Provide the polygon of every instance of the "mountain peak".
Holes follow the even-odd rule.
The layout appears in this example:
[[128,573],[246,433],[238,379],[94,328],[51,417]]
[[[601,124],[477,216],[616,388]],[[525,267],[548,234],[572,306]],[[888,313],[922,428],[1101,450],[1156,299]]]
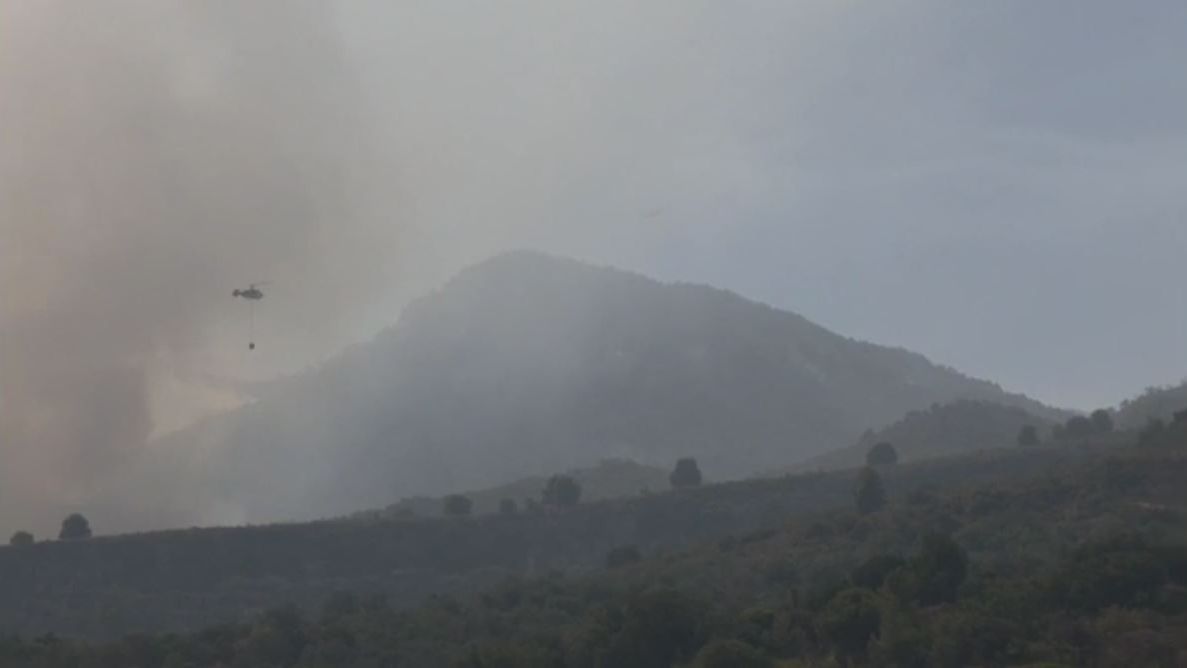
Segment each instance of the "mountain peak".
[[[277,392],[224,421],[220,437],[234,442],[234,468],[242,477],[241,495],[251,519],[296,519],[386,505],[397,497],[493,486],[520,477],[590,466],[606,458],[626,458],[667,469],[680,457],[695,456],[708,476],[721,479],[775,469],[857,440],[863,431],[891,423],[909,411],[961,399],[992,401],[1042,414],[1047,407],[932,363],[919,354],[847,339],[797,316],[712,287],[662,283],[639,275],[533,251],[511,251],[472,266],[406,310],[397,327],[305,380],[300,392]],[[285,471],[290,462],[301,462],[299,471]]]

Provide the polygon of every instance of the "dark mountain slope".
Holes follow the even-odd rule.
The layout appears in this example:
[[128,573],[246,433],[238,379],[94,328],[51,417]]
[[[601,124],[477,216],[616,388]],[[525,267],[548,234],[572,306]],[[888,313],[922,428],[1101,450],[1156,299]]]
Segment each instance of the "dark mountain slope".
[[959,399],[987,400],[1050,416],[1054,411],[1028,399],[932,363],[920,355],[843,338],[800,317],[709,287],[662,284],[643,277],[534,253],[518,252],[499,256],[461,273],[443,288],[411,305],[395,327],[313,373],[275,389],[263,401],[174,437],[183,441],[215,442],[230,446],[230,482],[220,483],[218,494],[242,504],[247,520],[305,518],[382,506],[401,496],[480,488],[526,476],[585,466],[616,456],[666,468],[679,456],[696,456],[707,476],[719,479],[775,468],[856,440],[865,429],[887,424],[908,411]]

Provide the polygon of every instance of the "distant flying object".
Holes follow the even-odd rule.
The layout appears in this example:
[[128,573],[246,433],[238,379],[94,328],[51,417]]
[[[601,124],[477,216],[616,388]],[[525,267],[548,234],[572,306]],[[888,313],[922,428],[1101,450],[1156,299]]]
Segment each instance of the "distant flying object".
[[267,281],[258,283],[251,283],[247,289],[234,289],[232,294],[234,298],[241,298],[249,300],[249,320],[250,318],[249,350],[254,350],[256,346],[254,339],[254,302],[264,299],[264,294],[258,286],[267,285]]
[[241,297],[250,300],[260,300],[264,297],[264,293],[260,290],[258,286],[264,285],[268,284],[265,281],[260,283],[251,283],[247,289],[237,289],[233,290],[233,297]]

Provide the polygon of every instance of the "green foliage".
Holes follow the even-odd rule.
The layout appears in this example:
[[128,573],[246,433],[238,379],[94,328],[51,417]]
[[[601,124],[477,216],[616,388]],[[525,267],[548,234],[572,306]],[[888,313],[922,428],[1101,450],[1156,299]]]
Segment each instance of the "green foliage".
[[572,476],[562,475],[556,475],[549,479],[542,494],[542,502],[546,505],[557,507],[573,507],[579,503],[583,491],[580,485]]
[[1090,418],[1082,416],[1075,416],[1068,419],[1064,426],[1062,434],[1063,438],[1068,439],[1083,439],[1091,436],[1096,433],[1096,428],[1093,422]]
[[637,546],[622,546],[611,549],[607,554],[605,559],[607,568],[612,569],[617,568],[639,562],[642,558]]
[[1012,405],[982,401],[961,400],[943,404],[937,404],[926,410],[915,410],[883,429],[867,432],[854,445],[813,458],[803,465],[803,470],[850,468],[872,463],[866,459],[872,448],[885,441],[894,444],[899,463],[921,459],[969,453],[998,448],[1008,448],[1016,445],[1017,434],[1028,424],[1045,431],[1052,423],[1050,413],[1024,410]]
[[878,590],[890,575],[905,566],[907,562],[900,557],[893,555],[876,555],[867,560],[854,570],[851,577],[852,582],[857,586],[872,590]]
[[820,624],[824,634],[831,642],[840,655],[850,657],[864,656],[870,641],[879,630],[881,623],[880,602],[876,595],[866,589],[858,588],[851,588],[839,592],[829,603],[821,615]]
[[1099,434],[1108,433],[1114,431],[1114,422],[1112,416],[1108,410],[1102,409],[1094,410],[1090,417],[1094,431]]
[[[316,617],[304,617],[291,608],[266,613],[250,621],[183,635],[131,636],[106,644],[85,644],[60,638],[0,638],[0,666],[20,668],[292,667],[297,668],[416,666],[563,668],[707,666],[1077,666],[1173,666],[1181,662],[1181,637],[1187,637],[1187,516],[1166,509],[1182,502],[1187,459],[1180,451],[1133,449],[1077,464],[1062,458],[1054,473],[1012,483],[937,490],[927,504],[901,505],[876,516],[856,517],[849,510],[788,517],[784,528],[751,530],[724,552],[713,542],[631,562],[632,567],[603,571],[500,579],[475,593],[436,597],[406,609],[349,593],[331,594]],[[718,490],[710,488],[695,495],[657,495],[653,527],[668,527],[682,508],[696,527],[714,515],[692,504]],[[113,543],[136,571],[145,570],[130,543],[111,540],[51,546],[53,559],[83,563]],[[553,535],[590,507],[573,512],[484,521],[521,542],[526,524],[539,519]],[[492,552],[483,538],[483,522],[424,521],[428,529],[455,535],[476,551]],[[1033,463],[1051,450],[1077,451],[1081,448],[1040,448],[1034,451],[1010,450],[1008,460]],[[440,561],[451,553],[420,542],[403,540]],[[0,558],[19,566],[34,554],[8,549]],[[253,534],[292,546],[292,535],[273,530]],[[754,483],[725,486],[730,495],[755,495]],[[812,523],[830,527],[830,532],[807,538]],[[762,574],[783,570],[795,573],[777,581]],[[998,460],[978,458],[975,469],[981,472]],[[299,578],[316,578],[316,569],[303,565]],[[806,481],[772,488],[785,495]],[[941,524],[951,524],[952,535],[930,532]],[[8,578],[0,584],[6,594],[19,584]],[[105,615],[120,615],[121,607],[107,607]],[[1109,483],[1119,470],[1126,484]],[[611,523],[622,518],[607,515],[597,521]],[[327,541],[338,554],[343,541]]]
[[10,545],[15,546],[25,546],[32,545],[35,541],[34,537],[30,532],[24,531],[18,531],[14,533],[10,539]]
[[1187,381],[1173,387],[1149,388],[1139,397],[1123,402],[1118,412],[1116,422],[1121,429],[1140,429],[1152,419],[1170,423],[1175,412],[1187,408]]
[[1071,608],[1092,611],[1100,610],[1110,606],[1149,607],[1155,604],[1157,594],[1168,581],[1168,568],[1174,568],[1174,552],[1161,553],[1152,551],[1138,539],[1125,539],[1087,545],[1078,550],[1072,560],[1056,573],[1052,580],[1052,588],[1058,601]]
[[695,668],[775,668],[774,661],[752,646],[738,640],[726,639],[719,639],[709,643],[698,653],[693,664]]
[[235,645],[235,660],[233,666],[246,668],[264,666],[293,666],[301,656],[306,639],[304,625],[299,614],[294,609],[286,608],[267,612],[253,625],[248,634]]
[[864,515],[880,511],[886,504],[886,492],[879,474],[871,468],[867,467],[861,471],[858,477],[854,493],[858,512]]
[[925,535],[920,553],[910,564],[915,586],[914,599],[923,606],[954,601],[967,574],[968,566],[968,557],[962,548],[948,535],[933,532]]
[[681,489],[700,486],[702,482],[702,475],[695,458],[682,458],[677,461],[676,465],[669,478],[670,485],[676,489]]
[[601,665],[628,668],[648,668],[672,665],[676,662],[689,660],[704,645],[708,632],[708,621],[702,603],[672,589],[653,589],[631,595],[618,616],[621,620],[615,629],[604,652]]
[[902,568],[889,573],[885,581],[888,587],[901,602],[924,606],[955,602],[967,575],[968,567],[968,557],[964,550],[947,535],[930,531],[924,536],[919,553]]
[[78,513],[74,513],[65,518],[62,523],[59,535],[59,540],[81,540],[90,538],[92,535],[92,531],[88,521],[85,517]]
[[[15,668],[195,667],[480,666],[574,667],[738,665],[837,666],[1176,665],[1187,629],[1187,518],[1179,509],[1186,500],[1187,455],[1177,450],[1130,448],[1097,457],[1072,447],[1006,451],[965,461],[902,465],[890,483],[935,488],[927,504],[897,506],[864,518],[844,509],[783,514],[775,527],[736,526],[769,503],[812,488],[829,491],[832,509],[847,505],[850,475],[711,486],[695,494],[660,494],[650,499],[582,507],[571,512],[456,522],[438,519],[380,525],[365,544],[350,541],[355,524],[320,524],[317,542],[301,542],[294,527],[169,533],[188,549],[175,560],[159,538],[145,552],[130,538],[43,546],[36,550],[0,550],[4,573],[29,573],[64,567],[79,582],[104,576],[110,588],[122,569],[163,582],[154,561],[181,570],[219,558],[198,546],[207,538],[240,568],[245,554],[267,555],[273,572],[299,558],[289,579],[277,582],[275,596],[294,596],[305,582],[320,587],[321,596],[301,601],[301,611],[285,608],[239,623],[178,635],[137,635],[99,645],[58,638],[0,638],[0,665]],[[506,578],[510,569],[471,571],[456,553],[498,555],[510,545],[530,544],[530,555],[544,554],[546,537],[556,538],[559,551],[584,555],[597,543],[580,543],[601,525],[611,527],[593,558],[566,574]],[[452,593],[390,607],[382,598],[331,592],[347,584],[355,591],[396,591],[391,573],[414,563],[389,550],[394,544],[450,566]],[[625,534],[624,524],[637,525],[652,557],[633,560],[629,568],[592,569]],[[681,543],[659,541],[662,532],[683,521],[674,540],[717,519],[739,497],[751,500],[738,515],[726,514],[721,526],[742,537],[720,550],[716,533]],[[115,619],[158,602],[137,593],[118,605],[96,596],[96,614]],[[1006,463],[1013,482],[966,483]],[[331,557],[346,560],[365,577],[351,581],[330,569]],[[432,569],[420,564],[406,576],[425,593]],[[248,605],[266,599],[259,579],[246,588]],[[1058,462],[1034,477],[1017,475],[1037,462]],[[23,577],[0,582],[6,596],[21,592]],[[196,612],[211,597],[185,595],[186,610]],[[21,614],[47,614],[61,599],[48,599],[51,605],[29,608]],[[88,571],[110,549],[121,558]],[[921,469],[949,477],[912,478]],[[400,539],[387,545],[378,539],[386,531]],[[436,534],[454,542],[433,543]]]
[[889,442],[882,441],[871,447],[866,456],[866,465],[872,467],[887,467],[892,466],[898,462],[898,453],[894,446]]
[[1022,447],[1030,447],[1037,446],[1040,442],[1038,430],[1034,425],[1025,425],[1020,429],[1016,440],[1018,445]]
[[[641,489],[665,489],[668,485],[669,471],[628,460],[615,458],[603,460],[592,466],[573,469],[565,472],[582,486],[582,500],[586,502],[637,496]],[[538,503],[548,480],[548,476],[531,476],[490,488],[463,492],[473,503],[472,514],[502,513],[507,498],[516,501],[521,510],[528,510],[529,503]],[[407,519],[414,517],[428,517],[443,514],[444,498],[422,496],[407,498],[381,509],[356,513],[350,518],[361,520]]]
[[1068,419],[1061,429],[1057,430],[1054,435],[1059,440],[1087,440],[1109,434],[1114,431],[1114,421],[1111,413],[1104,409],[1099,409],[1086,416],[1075,416]]
[[454,494],[445,498],[444,507],[444,513],[449,516],[456,517],[468,516],[472,513],[473,502],[466,496]]
[[1168,424],[1159,419],[1152,419],[1141,431],[1139,435],[1139,445],[1150,447],[1172,448],[1187,449],[1187,410],[1175,412],[1172,421]]
[[512,643],[508,642],[493,642],[469,649],[465,657],[454,663],[455,668],[559,668],[565,666],[563,656],[557,648],[529,642]]
[[894,666],[898,668],[926,668],[930,659],[930,636],[922,621],[909,609],[888,607],[883,608],[882,621],[876,642],[871,651],[871,662],[875,665]]
[[499,510],[500,514],[505,515],[513,515],[519,513],[519,508],[517,502],[512,498],[505,498],[500,501]]

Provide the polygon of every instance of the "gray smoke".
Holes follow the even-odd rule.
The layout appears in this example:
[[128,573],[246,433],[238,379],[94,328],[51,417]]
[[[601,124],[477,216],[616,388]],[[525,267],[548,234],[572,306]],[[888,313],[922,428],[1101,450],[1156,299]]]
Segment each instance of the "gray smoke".
[[[248,382],[299,371],[394,322],[403,303],[466,264],[508,247],[530,246],[672,278],[714,283],[797,311],[846,334],[906,346],[1052,402],[1089,408],[1182,374],[1187,314],[1181,302],[1187,99],[1177,67],[1186,53],[1182,2],[1155,2],[1139,17],[1105,0],[1087,0],[1071,20],[1064,8],[1016,1],[969,5],[938,2],[874,3],[654,0],[391,3],[378,0],[109,0],[98,2],[0,0],[0,530],[50,530],[69,510],[87,509],[99,531],[235,519],[234,508],[218,509],[219,488],[197,475],[219,454],[217,441],[179,453],[152,436],[249,398]],[[230,290],[262,279],[272,281],[255,321],[259,350],[249,355],[247,308]],[[1116,354],[1118,340],[1143,356]]]
[[[191,381],[203,372],[243,377],[293,366],[314,344],[342,336],[340,325],[376,291],[399,246],[399,196],[388,197],[383,221],[367,212],[364,193],[373,190],[375,131],[361,114],[365,102],[347,67],[330,5],[314,0],[257,3],[121,0],[102,3],[3,3],[0,18],[0,309],[0,526],[45,529],[74,507],[98,512],[110,523],[125,525],[119,505],[105,510],[88,507],[95,498],[136,499],[138,490],[110,490],[144,450],[149,435],[181,410],[233,404],[234,392],[205,390]],[[245,303],[231,301],[231,289],[266,278],[276,280],[277,305],[261,306],[260,334],[272,340],[264,363],[245,356],[249,325]],[[154,500],[140,497],[136,505],[149,510]]]
[[[0,528],[28,527],[44,534],[67,512],[86,509],[101,531],[212,519],[198,500],[177,499],[216,452],[164,452],[151,436],[245,399],[238,383],[299,370],[394,321],[402,302],[466,262],[513,243],[581,244],[582,216],[560,224],[574,197],[594,200],[585,183],[606,166],[586,156],[616,96],[606,94],[652,44],[639,20],[688,22],[675,5],[644,11],[622,2],[579,21],[544,4],[512,15],[481,5],[418,8],[311,0],[212,1],[131,0],[91,3],[51,2],[0,4]],[[247,305],[231,299],[231,289],[262,279],[273,281],[255,319],[259,350],[249,355]],[[634,111],[671,96],[642,94]],[[193,494],[218,495],[204,486]]]

